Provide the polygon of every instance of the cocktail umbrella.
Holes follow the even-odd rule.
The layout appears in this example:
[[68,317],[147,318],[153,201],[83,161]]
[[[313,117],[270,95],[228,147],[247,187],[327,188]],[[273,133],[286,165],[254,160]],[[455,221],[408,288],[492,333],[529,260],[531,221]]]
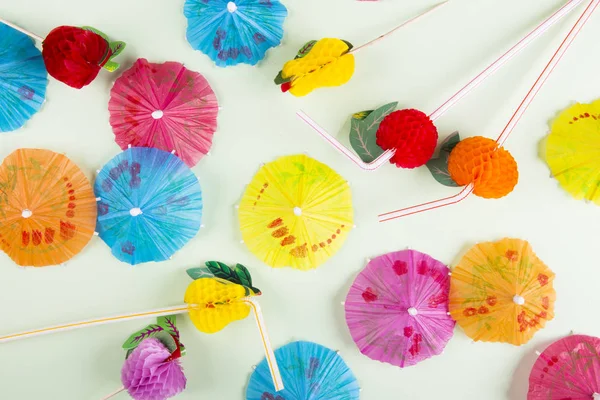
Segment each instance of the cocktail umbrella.
[[47,73],[41,53],[35,46],[34,42],[24,34],[0,23],[0,132],[5,132],[15,130],[23,126],[33,115],[39,111],[45,99],[46,88],[48,81]]
[[362,272],[357,276],[350,289],[345,302],[346,321],[353,339],[362,353],[373,359],[401,367],[410,366],[430,357],[440,354],[452,336],[455,323],[448,314],[449,270],[447,266],[424,253],[412,250],[406,250],[386,254],[371,260]]
[[504,342],[516,345],[527,343],[537,331],[545,326],[546,322],[554,318],[555,292],[553,286],[554,273],[536,256],[528,242],[523,240],[506,238],[496,242],[488,242],[477,244],[469,250],[452,272],[449,307],[451,315],[464,330],[467,335],[476,341]]
[[596,400],[600,399],[600,338],[584,335],[571,335],[553,343],[540,354],[531,372],[529,379],[529,388],[527,400]]
[[194,49],[200,50],[207,55],[220,67],[224,67],[244,63],[254,65],[264,57],[267,50],[280,44],[283,34],[283,24],[287,14],[287,8],[278,0],[186,0],[184,9],[184,13],[188,20],[187,39]]
[[110,120],[115,136],[116,141],[123,150],[130,146],[139,147],[152,147],[170,152],[175,149],[175,154],[191,167],[197,164],[200,159],[209,152],[217,125],[217,116],[219,108],[216,96],[208,82],[201,74],[187,69],[182,64],[175,62],[168,62],[161,64],[150,63],[144,59],[139,60],[116,81],[111,91],[111,98],[109,104]]
[[262,361],[251,375],[246,394],[246,400],[358,400],[360,388],[354,375],[341,357],[334,351],[316,343],[301,341],[285,345],[275,351],[275,356],[282,373],[282,378],[286,389],[279,391],[274,390],[268,363],[266,359]]
[[305,155],[283,156],[261,167],[259,171],[247,187],[239,207],[240,227],[244,241],[250,250],[265,263],[275,268],[289,266],[297,269],[306,270],[316,268],[340,249],[348,233],[353,227],[353,213],[351,192],[347,181],[326,165]]
[[600,129],[600,99],[590,104],[576,104],[563,111],[552,125],[550,134],[547,139],[544,157],[551,170],[552,176],[556,178],[562,187],[576,199],[584,199],[600,205],[600,137],[598,133]]
[[97,228],[100,236],[112,250],[113,254],[120,260],[134,265],[143,262],[167,260],[196,234],[200,227],[202,214],[202,195],[198,180],[191,170],[178,158],[170,153],[151,148],[131,148],[119,154],[104,166],[98,175],[94,188],[98,201],[98,221]]
[[70,259],[82,250],[93,236],[96,217],[95,197],[90,183],[87,178],[77,166],[65,156],[48,150],[36,149],[18,149],[5,158],[0,167],[0,246],[19,266],[34,266],[39,267],[60,264]]

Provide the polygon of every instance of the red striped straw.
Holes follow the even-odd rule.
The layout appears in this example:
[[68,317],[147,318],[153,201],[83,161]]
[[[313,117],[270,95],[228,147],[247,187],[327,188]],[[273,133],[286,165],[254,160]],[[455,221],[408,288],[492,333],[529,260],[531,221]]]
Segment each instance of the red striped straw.
[[[465,86],[447,100],[429,116],[433,122],[449,110],[461,99],[482,83],[485,79],[489,77],[541,35],[580,4],[584,0],[570,0],[553,14],[485,69]],[[371,171],[378,169],[392,158],[395,152],[394,150],[389,150],[385,152],[376,159],[370,163],[363,162],[361,158],[345,146],[321,127],[305,113],[300,110],[296,115],[314,129],[317,133],[337,150],[355,164],[364,170]],[[448,199],[454,199],[454,196]]]
[[[512,116],[502,132],[496,140],[499,146],[503,145],[533,100],[549,77],[579,33],[600,3],[600,0],[592,0],[563,41]],[[464,188],[461,192],[453,196],[422,204],[378,215],[379,222],[384,222],[410,215],[419,213],[457,203],[468,197],[474,190],[472,183]]]

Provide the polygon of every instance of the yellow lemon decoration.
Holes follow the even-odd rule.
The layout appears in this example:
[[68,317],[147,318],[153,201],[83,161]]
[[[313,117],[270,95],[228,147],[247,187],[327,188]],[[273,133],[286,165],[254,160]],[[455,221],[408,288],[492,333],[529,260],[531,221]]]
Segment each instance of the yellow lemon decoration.
[[354,55],[350,53],[352,46],[349,42],[333,38],[325,38],[318,41],[308,42],[298,53],[295,59],[287,62],[275,80],[275,84],[280,84],[283,92],[289,91],[292,95],[299,97],[307,95],[317,88],[340,86],[348,82],[353,75],[355,67]]
[[250,312],[250,308],[246,303],[239,301],[248,295],[245,287],[219,278],[200,278],[193,281],[188,287],[185,293],[184,302],[190,305],[195,305],[195,308],[190,308],[189,313],[191,319],[197,329],[206,333],[215,333],[221,330],[232,322],[246,318]]
[[590,104],[576,104],[562,112],[552,125],[550,134],[547,139],[544,157],[551,170],[552,176],[557,179],[561,186],[576,199],[584,199],[600,205],[600,99]]

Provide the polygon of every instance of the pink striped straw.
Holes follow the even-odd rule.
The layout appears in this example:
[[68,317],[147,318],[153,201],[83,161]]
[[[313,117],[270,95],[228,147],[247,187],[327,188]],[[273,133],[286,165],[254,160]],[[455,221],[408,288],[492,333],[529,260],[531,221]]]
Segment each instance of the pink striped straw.
[[[502,132],[496,140],[499,146],[503,145],[529,106],[559,62],[600,3],[600,0],[592,0],[563,41],[512,116]],[[474,190],[473,183],[464,188],[461,192],[453,196],[422,204],[378,215],[379,222],[384,222],[410,215],[419,213],[457,203],[468,197]]]
[[[432,121],[436,120],[449,110],[461,99],[482,83],[485,79],[489,77],[541,35],[580,4],[584,0],[570,0],[552,15],[543,22],[484,70],[445,102],[429,116]],[[370,163],[363,162],[361,158],[322,128],[303,111],[297,112],[298,117],[314,129],[317,133],[337,150],[355,164],[364,170],[371,171],[378,169],[392,158],[395,152],[394,150],[389,150],[380,155],[379,157]]]

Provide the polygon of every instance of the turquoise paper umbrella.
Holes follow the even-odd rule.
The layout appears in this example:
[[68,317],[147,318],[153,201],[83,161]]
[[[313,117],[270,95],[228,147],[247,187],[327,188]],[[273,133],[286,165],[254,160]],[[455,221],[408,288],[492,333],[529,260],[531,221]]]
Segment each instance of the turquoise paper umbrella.
[[0,132],[5,132],[15,130],[23,126],[33,115],[39,111],[45,99],[46,86],[48,82],[47,73],[41,53],[35,46],[31,38],[22,33],[15,30],[4,24],[0,23]]
[[118,259],[133,265],[151,261],[165,261],[195,236],[200,227],[203,207],[201,190],[198,180],[191,170],[175,155],[153,148],[131,148],[119,154],[103,167],[99,173],[94,188],[98,203],[98,221],[97,228],[99,235],[107,244]]
[[220,67],[232,66],[241,63],[254,65],[264,57],[267,50],[272,47],[279,45],[283,36],[283,24],[287,14],[287,8],[278,0],[186,0],[184,13],[188,20],[187,39],[194,49],[200,50],[207,55]]
[[288,344],[276,350],[275,354],[285,388],[279,392],[275,391],[266,359],[259,364],[251,376],[246,395],[246,400],[358,400],[360,390],[355,376],[340,356],[334,351],[316,343],[300,341]]

